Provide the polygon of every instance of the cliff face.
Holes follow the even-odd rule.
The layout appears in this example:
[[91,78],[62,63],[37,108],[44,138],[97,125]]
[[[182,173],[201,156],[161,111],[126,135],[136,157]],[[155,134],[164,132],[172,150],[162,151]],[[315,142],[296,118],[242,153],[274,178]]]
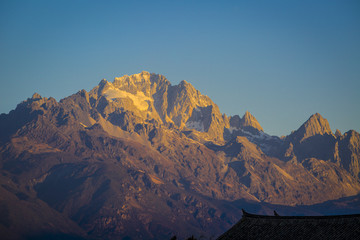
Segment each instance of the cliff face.
[[263,129],[258,122],[254,116],[250,114],[247,110],[240,122],[240,127],[247,128],[251,127],[252,128],[257,129],[259,131],[263,131]]
[[315,113],[317,114],[312,115],[301,127],[290,135],[289,138],[295,141],[301,142],[307,139],[308,138],[318,135],[333,135],[329,125],[328,121],[322,117],[319,113]]
[[338,142],[338,147],[339,148],[334,150],[338,152],[337,153],[339,157],[341,165],[342,166],[354,176],[355,178],[360,179],[360,134],[355,131],[351,130],[346,133],[342,136]]
[[[222,232],[238,220],[240,210],[233,201],[248,201],[258,204],[279,204],[286,205],[313,204],[360,193],[359,172],[359,134],[354,131],[333,135],[327,121],[318,114],[314,115],[296,131],[284,139],[266,134],[255,118],[247,111],[243,117],[222,115],[217,105],[186,81],[174,86],[162,75],[143,73],[117,78],[112,82],[103,80],[89,92],[83,90],[58,102],[52,98],[43,98],[37,94],[19,104],[15,110],[0,116],[1,144],[0,152],[1,188],[2,195],[0,209],[6,209],[8,218],[14,219],[2,229],[9,233],[22,228],[26,222],[17,217],[16,206],[22,206],[30,216],[36,208],[40,218],[45,219],[57,218],[59,223],[49,221],[58,228],[52,228],[62,234],[92,235],[91,237],[116,239],[128,236],[137,239],[168,239],[174,234],[184,238],[196,233],[208,236]],[[35,234],[39,228],[33,227],[24,235]]]

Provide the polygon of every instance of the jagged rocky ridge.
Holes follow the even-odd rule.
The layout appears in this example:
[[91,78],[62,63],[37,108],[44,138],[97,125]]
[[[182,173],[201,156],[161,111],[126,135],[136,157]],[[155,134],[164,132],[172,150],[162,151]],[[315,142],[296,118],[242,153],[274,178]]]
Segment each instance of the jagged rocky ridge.
[[[149,239],[168,239],[174,234],[185,237],[195,233],[210,236],[220,234],[240,218],[239,201],[243,204],[255,204],[308,205],[355,195],[360,192],[359,171],[359,133],[351,130],[343,135],[338,131],[333,134],[327,121],[319,114],[314,114],[300,128],[284,138],[267,135],[253,115],[247,112],[241,117],[237,115],[229,117],[221,113],[217,105],[185,81],[173,86],[163,75],[143,73],[116,78],[112,83],[104,80],[89,92],[83,90],[58,102],[52,98],[44,98],[37,94],[19,104],[15,110],[0,116],[1,144],[0,155],[1,179],[0,210],[3,214],[0,223],[0,232],[14,238],[45,233],[96,238],[120,239],[125,237]],[[38,222],[23,228],[27,223],[18,217],[19,205],[23,214],[30,216],[41,211]]]

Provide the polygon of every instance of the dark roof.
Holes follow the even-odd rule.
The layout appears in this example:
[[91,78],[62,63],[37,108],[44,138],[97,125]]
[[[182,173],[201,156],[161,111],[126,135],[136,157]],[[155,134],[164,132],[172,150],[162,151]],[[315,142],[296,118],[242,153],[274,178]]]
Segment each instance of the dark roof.
[[217,240],[254,239],[307,239],[360,239],[360,214],[348,215],[318,216],[280,216],[274,211],[274,216],[262,215],[257,215],[248,213],[243,210],[243,215],[240,221],[233,226],[233,227],[218,238]]

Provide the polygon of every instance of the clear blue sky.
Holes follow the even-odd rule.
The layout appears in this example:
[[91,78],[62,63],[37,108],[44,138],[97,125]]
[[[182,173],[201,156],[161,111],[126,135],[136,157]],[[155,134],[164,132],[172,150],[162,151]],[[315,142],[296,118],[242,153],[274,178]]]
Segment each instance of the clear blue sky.
[[15,108],[18,103],[37,92],[46,97],[54,97],[58,100],[74,93],[81,89],[90,90],[104,78],[112,81],[114,77],[133,74],[144,70],[165,75],[174,85],[185,79],[219,105],[221,111],[228,115],[243,114],[247,109],[256,117],[267,133],[275,135],[286,135],[296,129],[314,113],[318,112],[328,119],[333,131],[337,128],[343,132],[352,129],[360,131],[360,1],[336,1],[328,0],[294,1],[290,0],[276,1],[101,1],[60,0],[30,1],[0,0],[0,113],[6,113]]

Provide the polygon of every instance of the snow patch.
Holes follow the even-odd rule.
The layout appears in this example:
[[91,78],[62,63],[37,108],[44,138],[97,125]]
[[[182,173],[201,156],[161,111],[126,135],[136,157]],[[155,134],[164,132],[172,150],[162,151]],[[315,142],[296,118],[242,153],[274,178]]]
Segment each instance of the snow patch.
[[268,153],[271,150],[273,141],[281,141],[278,137],[267,134],[262,131],[258,131],[257,133],[252,133],[243,129],[232,127],[226,129],[232,134],[238,135],[246,137],[249,141],[255,144],[260,147],[260,148],[264,153]]
[[114,87],[110,87],[103,93],[105,97],[109,100],[112,100],[122,98],[127,98],[131,99],[133,103],[138,109],[142,111],[146,111],[147,110],[149,106],[149,102],[151,102],[154,100],[149,97],[145,96],[144,92],[139,92],[139,91],[135,94],[130,93],[116,88]]
[[198,121],[189,121],[186,123],[186,127],[190,129],[194,129],[198,131],[203,132],[205,131],[204,124],[202,122]]
[[233,132],[234,131],[238,131],[239,129],[235,127],[232,127],[228,128],[228,130],[230,133],[231,135]]
[[197,112],[201,112],[202,111],[198,108],[194,108],[193,110]]
[[246,136],[253,139],[262,140],[271,140],[275,138],[277,138],[272,136],[271,136],[261,131],[258,132],[258,134],[254,134],[245,130],[242,130],[243,133],[249,136]]

